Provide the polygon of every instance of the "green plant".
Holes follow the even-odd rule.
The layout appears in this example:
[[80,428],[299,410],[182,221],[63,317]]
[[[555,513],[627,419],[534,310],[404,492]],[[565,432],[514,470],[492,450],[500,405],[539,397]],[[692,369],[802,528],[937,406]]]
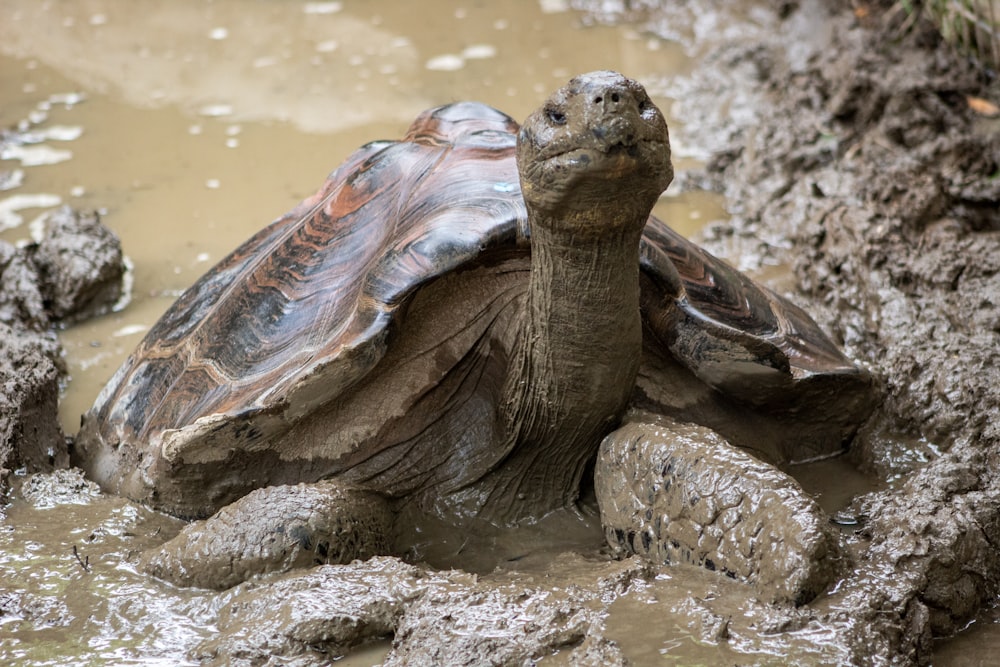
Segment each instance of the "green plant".
[[966,53],[978,59],[985,65],[994,69],[1000,69],[1000,0],[899,0],[899,6],[912,17],[923,14],[938,28],[944,39]]

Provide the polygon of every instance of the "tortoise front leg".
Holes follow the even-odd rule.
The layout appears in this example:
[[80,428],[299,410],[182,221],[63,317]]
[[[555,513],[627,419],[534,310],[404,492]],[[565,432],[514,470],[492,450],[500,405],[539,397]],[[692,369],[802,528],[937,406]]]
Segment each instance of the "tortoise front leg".
[[691,562],[753,584],[763,599],[804,604],[823,591],[833,581],[840,552],[837,538],[826,514],[793,478],[726,442],[722,437],[705,427],[677,422],[661,416],[641,414],[607,436],[602,443],[595,470],[595,484],[606,540],[617,552],[641,554],[658,564]]
[[325,480],[317,483],[267,487],[253,491],[205,520],[189,524],[178,535],[161,546],[143,553],[140,559],[141,570],[177,585],[219,589],[229,588],[255,575],[329,563],[348,563],[354,560],[389,554],[392,518],[388,501],[383,496],[346,487],[334,480]]

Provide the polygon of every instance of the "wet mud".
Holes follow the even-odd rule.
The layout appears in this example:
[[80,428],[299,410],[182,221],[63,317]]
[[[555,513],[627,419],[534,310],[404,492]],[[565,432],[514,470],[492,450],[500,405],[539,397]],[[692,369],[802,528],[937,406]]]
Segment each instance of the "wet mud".
[[[110,311],[125,295],[125,267],[119,240],[110,229],[102,225],[96,213],[81,214],[63,206],[38,220],[39,241],[19,246],[0,240],[0,367],[3,392],[0,398],[0,494],[9,490],[9,475],[16,470],[38,472],[68,465],[67,444],[58,420],[58,402],[60,383],[65,373],[62,351],[50,327]],[[7,145],[14,144],[11,131],[3,137]]]
[[[833,583],[813,600],[768,601],[743,583],[689,564],[660,568],[639,557],[613,558],[592,515],[571,520],[589,536],[558,556],[565,532],[559,524],[522,553],[506,553],[480,568],[454,569],[477,544],[457,535],[415,546],[406,560],[382,557],[352,564],[326,565],[247,582],[221,593],[173,590],[136,571],[142,549],[160,544],[181,529],[179,523],[98,492],[76,472],[32,473],[65,466],[65,443],[55,411],[63,365],[52,325],[120,303],[119,274],[71,259],[105,257],[100,266],[121,264],[110,237],[85,221],[66,232],[53,231],[35,248],[0,244],[0,372],[5,388],[0,416],[0,485],[18,470],[8,521],[39,534],[25,541],[7,530],[0,544],[0,574],[10,582],[23,575],[33,552],[64,549],[44,535],[65,520],[80,549],[60,554],[42,591],[0,590],[0,618],[9,628],[27,627],[66,655],[108,649],[149,627],[125,600],[156,587],[162,618],[176,622],[178,633],[146,632],[125,655],[179,661],[176,646],[194,647],[185,659],[212,664],[319,664],[372,647],[359,664],[464,664],[640,665],[669,660],[718,664],[772,664],[793,659],[803,664],[926,664],[934,658],[935,638],[951,636],[976,619],[983,628],[1000,587],[1000,363],[1000,137],[1000,124],[971,110],[966,96],[998,98],[997,87],[922,28],[903,37],[895,15],[885,7],[807,0],[772,8],[730,8],[683,2],[622,12],[589,2],[588,21],[632,24],[660,38],[680,40],[698,63],[689,74],[649,83],[676,100],[680,145],[701,147],[708,166],[682,175],[687,185],[725,193],[733,218],[710,226],[699,239],[706,247],[790,294],[879,379],[882,399],[850,447],[849,463],[873,477],[879,490],[847,497],[830,490],[826,508],[844,527],[834,538],[840,558]],[[61,660],[0,637],[0,654],[32,665]],[[89,619],[87,642],[64,636],[74,618]],[[99,526],[88,526],[87,505],[100,506],[110,517]],[[75,292],[80,280],[51,278],[78,270],[96,286]],[[72,580],[84,591],[74,599],[58,591]],[[948,650],[961,665],[961,636]]]
[[[706,247],[738,260],[745,268],[766,272],[769,263],[793,265],[797,287],[814,300],[810,309],[855,358],[863,360],[883,384],[884,400],[853,443],[850,457],[859,467],[876,475],[889,488],[857,498],[852,511],[865,525],[849,535],[854,568],[833,593],[812,605],[857,657],[871,664],[927,663],[933,655],[933,638],[957,633],[995,600],[998,582],[998,478],[998,319],[1000,221],[1000,121],[974,112],[969,98],[997,96],[996,82],[953,52],[925,25],[904,34],[893,8],[871,4],[851,13],[837,3],[804,2],[776,24],[774,35],[734,40],[708,58],[719,66],[706,78],[688,80],[683,104],[689,111],[710,109],[720,85],[733,85],[736,100],[750,106],[730,116],[729,139],[719,145],[697,182],[725,192],[734,218],[705,231]],[[683,126],[694,142],[700,131],[719,139],[720,114],[711,112]]]

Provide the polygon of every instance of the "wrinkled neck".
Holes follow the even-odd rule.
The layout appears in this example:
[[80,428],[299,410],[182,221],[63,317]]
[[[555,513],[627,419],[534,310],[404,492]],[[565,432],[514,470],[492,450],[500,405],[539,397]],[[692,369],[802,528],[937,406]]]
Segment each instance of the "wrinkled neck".
[[[517,434],[518,446],[541,447],[553,452],[576,453],[580,469],[594,451],[601,437],[617,423],[626,405],[635,380],[641,349],[638,248],[642,225],[633,225],[619,233],[604,233],[598,238],[584,238],[563,230],[570,225],[533,217],[530,284],[515,347],[515,364],[506,390],[508,426]],[[591,225],[573,225],[579,228],[597,228],[608,221],[597,220]]]

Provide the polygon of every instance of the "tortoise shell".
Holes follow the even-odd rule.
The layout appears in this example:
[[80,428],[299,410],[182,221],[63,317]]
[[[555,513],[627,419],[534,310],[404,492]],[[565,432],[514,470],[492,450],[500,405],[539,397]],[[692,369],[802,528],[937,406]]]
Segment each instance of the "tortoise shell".
[[[402,140],[365,144],[328,178],[320,191],[248,240],[201,278],[174,303],[110,380],[84,419],[76,448],[76,462],[107,488],[157,505],[157,478],[165,476],[188,482],[199,478],[182,470],[186,462],[224,456],[212,448],[255,450],[262,441],[287,431],[303,416],[352,392],[378,365],[406,325],[407,306],[422,288],[446,276],[530,254],[530,234],[514,156],[518,124],[505,114],[481,104],[459,102],[422,113]],[[836,413],[825,436],[837,448],[864,408],[868,375],[845,357],[804,311],[689,242],[652,216],[641,240],[642,308],[649,354],[677,363],[725,401],[761,407],[776,414],[803,414],[816,405]],[[211,507],[177,508],[167,504],[166,510],[204,514]],[[304,465],[302,479],[322,473]],[[260,478],[247,482],[251,487],[274,481]]]

